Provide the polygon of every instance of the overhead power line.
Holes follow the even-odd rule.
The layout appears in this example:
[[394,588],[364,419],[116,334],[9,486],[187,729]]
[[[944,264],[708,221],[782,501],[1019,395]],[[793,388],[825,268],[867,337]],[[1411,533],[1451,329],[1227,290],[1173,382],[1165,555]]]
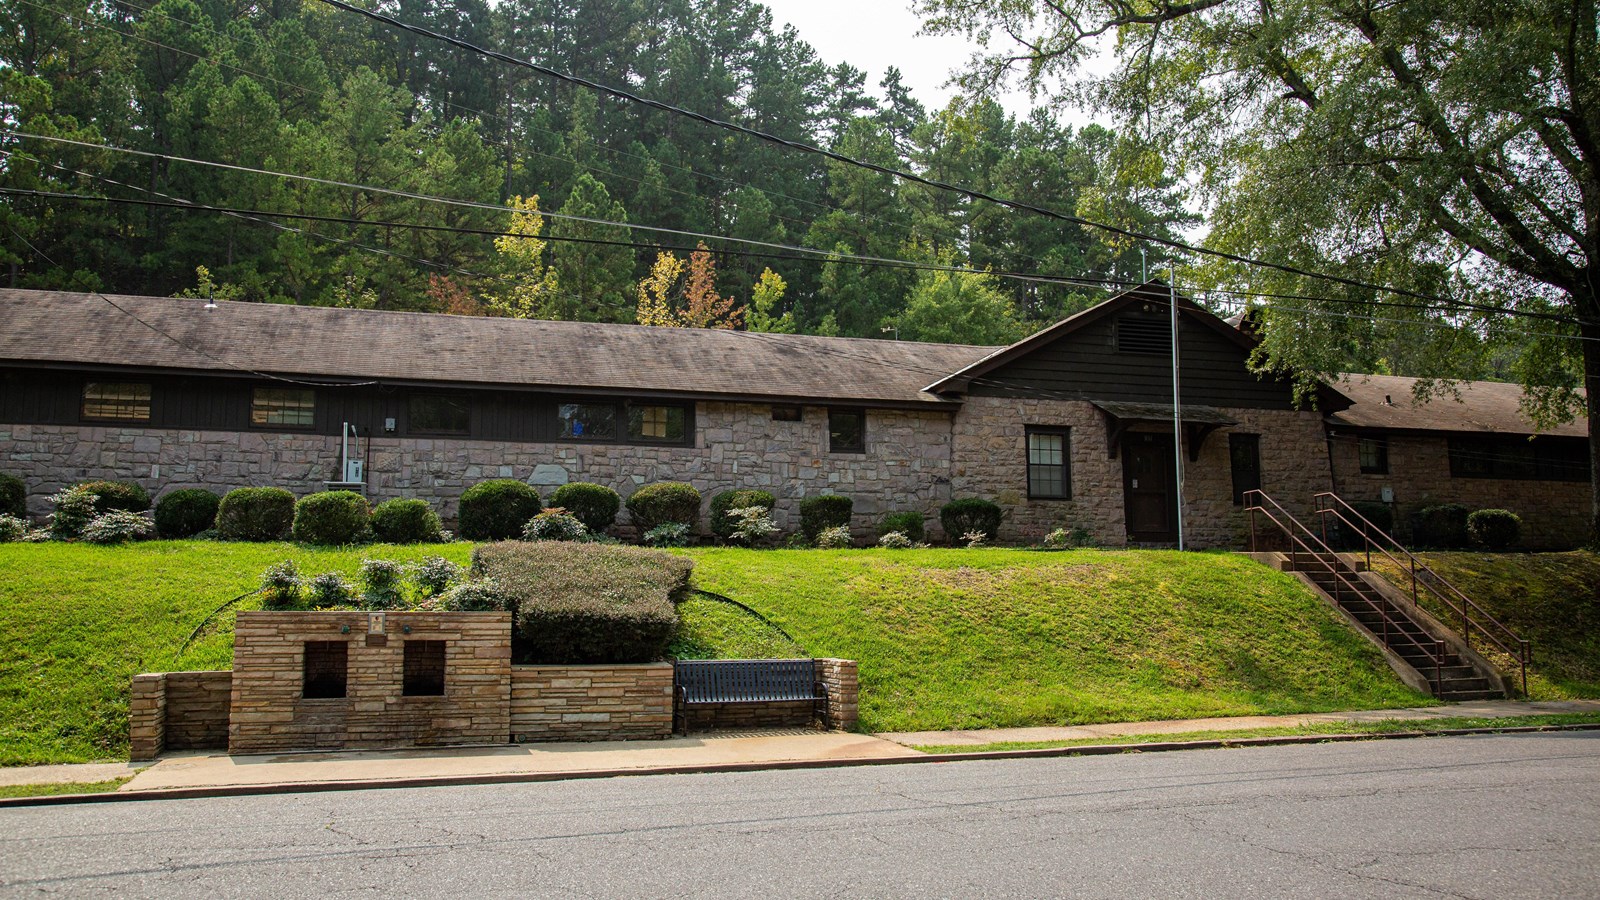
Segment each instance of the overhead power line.
[[1406,289],[1376,284],[1334,274],[1325,273],[1190,244],[1174,239],[1145,233],[930,178],[783,137],[614,87],[484,47],[339,0],[320,0],[326,4],[398,29],[623,100],[801,152],[819,155],[836,162],[894,177],[908,182],[1029,213],[1167,247],[1171,249],[1362,289],[1405,296],[1450,308],[1461,307],[1507,314],[1513,311],[1483,304],[1471,305]]

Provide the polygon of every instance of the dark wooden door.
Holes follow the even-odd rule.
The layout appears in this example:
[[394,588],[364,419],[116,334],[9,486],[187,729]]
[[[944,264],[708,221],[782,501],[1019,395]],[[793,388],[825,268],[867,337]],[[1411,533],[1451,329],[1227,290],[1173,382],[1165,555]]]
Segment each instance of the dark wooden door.
[[1172,436],[1155,433],[1131,433],[1124,435],[1122,451],[1124,474],[1125,516],[1129,539],[1134,541],[1169,542],[1176,540],[1176,477]]

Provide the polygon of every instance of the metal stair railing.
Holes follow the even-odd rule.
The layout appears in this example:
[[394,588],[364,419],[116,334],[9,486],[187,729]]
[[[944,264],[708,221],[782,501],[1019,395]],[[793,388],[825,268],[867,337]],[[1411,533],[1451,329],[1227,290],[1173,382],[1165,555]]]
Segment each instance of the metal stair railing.
[[[1434,640],[1430,646],[1407,630],[1392,616],[1387,602],[1375,602],[1362,587],[1355,584],[1340,570],[1339,557],[1313,532],[1262,490],[1254,489],[1244,493],[1246,510],[1250,515],[1252,553],[1256,550],[1257,537],[1256,516],[1261,515],[1277,526],[1291,542],[1291,546],[1298,545],[1309,556],[1326,568],[1335,580],[1335,601],[1343,608],[1345,589],[1379,616],[1382,622],[1381,639],[1385,647],[1394,648],[1397,636],[1433,660],[1435,692],[1443,692],[1442,670],[1447,651],[1445,640]],[[1315,542],[1322,552],[1316,552],[1305,538]],[[1416,627],[1416,623],[1408,620],[1406,624]],[[1305,534],[1303,539],[1296,530]]]
[[[1474,631],[1491,645],[1519,663],[1522,695],[1527,697],[1527,668],[1531,658],[1531,643],[1517,634],[1486,611],[1463,592],[1332,491],[1313,495],[1325,543],[1328,516],[1334,516],[1347,527],[1361,535],[1368,568],[1370,568],[1374,549],[1409,576],[1411,601],[1414,607],[1418,606],[1420,588],[1424,588],[1446,608],[1461,625],[1461,636],[1467,647],[1471,648]],[[1396,557],[1391,548],[1404,557],[1404,561]]]

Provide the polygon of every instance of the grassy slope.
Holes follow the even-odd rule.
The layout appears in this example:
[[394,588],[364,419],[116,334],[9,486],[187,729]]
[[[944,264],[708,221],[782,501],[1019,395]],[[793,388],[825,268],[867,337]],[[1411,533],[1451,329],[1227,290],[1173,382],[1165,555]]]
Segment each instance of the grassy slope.
[[0,544],[0,712],[0,765],[54,763],[125,757],[127,749],[127,693],[130,676],[141,671],[222,668],[231,666],[231,620],[223,619],[221,631],[199,641],[181,660],[173,657],[189,633],[223,602],[255,587],[262,569],[290,557],[308,574],[337,569],[353,576],[364,556],[410,559],[440,554],[465,563],[470,545],[372,547],[353,550],[313,550],[286,544],[232,544],[208,542],[154,542],[118,548],[55,544]]
[[[1581,551],[1566,553],[1496,553],[1444,552],[1418,554],[1433,568],[1491,614],[1532,643],[1533,661],[1529,668],[1529,692],[1533,699],[1600,698],[1600,555]],[[1400,586],[1410,585],[1394,568],[1375,559],[1373,566]],[[1454,625],[1453,618],[1424,592],[1424,605],[1446,622]],[[1500,659],[1504,671],[1511,671],[1509,659]]]
[[1374,650],[1293,580],[1235,555],[1080,551],[1055,554],[993,549],[905,551],[749,551],[695,550],[697,585],[748,603],[788,631],[811,654],[859,659],[862,678],[862,728],[872,730],[992,727],[1391,707],[1423,701],[1395,678]]

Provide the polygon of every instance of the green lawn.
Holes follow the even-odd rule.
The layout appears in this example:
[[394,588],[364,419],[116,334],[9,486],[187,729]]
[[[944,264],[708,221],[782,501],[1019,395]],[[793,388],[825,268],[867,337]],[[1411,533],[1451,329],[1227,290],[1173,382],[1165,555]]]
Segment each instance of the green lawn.
[[[841,656],[861,661],[863,729],[898,730],[1056,724],[1405,706],[1423,701],[1394,678],[1377,654],[1292,579],[1233,555],[1157,552],[1042,553],[996,549],[899,551],[765,551],[693,549],[697,584],[752,606],[794,637],[794,641],[734,606],[696,598],[680,607],[685,623],[673,650],[686,657]],[[288,557],[307,575],[335,569],[353,575],[365,556],[411,560],[434,553],[465,563],[470,544],[319,550],[285,544],[154,542],[116,548],[55,544],[0,544],[0,747],[0,766],[126,758],[128,678],[141,671],[224,668],[231,664],[231,612],[221,616],[187,652],[177,655],[185,639],[218,605],[254,587],[263,568]]]
[[287,544],[247,544],[212,542],[152,542],[120,547],[49,543],[0,545],[0,709],[0,765],[41,764],[127,758],[127,697],[130,676],[145,671],[227,668],[231,666],[231,616],[180,658],[175,655],[189,633],[223,602],[255,587],[261,572],[271,564],[292,557],[306,574],[338,569],[352,576],[367,556],[409,559],[438,554],[465,563],[469,544],[318,550]]
[[[1427,564],[1496,618],[1533,644],[1528,687],[1531,699],[1600,698],[1600,554],[1578,551],[1563,553],[1522,553],[1434,552],[1418,554]],[[1410,584],[1395,567],[1375,557],[1373,567],[1402,588]],[[1422,604],[1443,621],[1459,629],[1454,618],[1424,590]],[[1510,658],[1493,653],[1487,654],[1508,673],[1514,672]],[[1484,650],[1476,640],[1473,647]]]
[[115,791],[131,780],[132,776],[99,782],[59,783],[11,785],[0,785],[0,798],[12,798],[110,792]]
[[997,727],[1320,711],[1412,705],[1427,699],[1402,686],[1375,651],[1296,581],[1236,555],[1153,551],[1044,553],[1001,549],[894,551],[755,551],[710,549],[694,551],[696,584],[751,605],[791,634],[812,655],[859,659],[862,684],[861,727],[870,731]]

